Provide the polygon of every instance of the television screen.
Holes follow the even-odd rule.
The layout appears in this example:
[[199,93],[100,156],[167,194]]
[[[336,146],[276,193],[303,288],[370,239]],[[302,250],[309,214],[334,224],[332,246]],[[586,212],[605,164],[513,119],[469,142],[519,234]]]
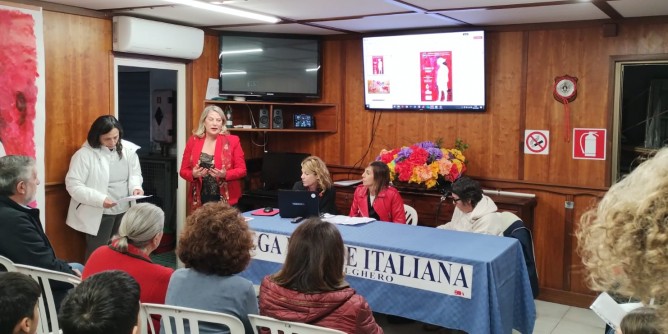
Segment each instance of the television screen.
[[437,33],[368,37],[363,38],[363,48],[365,103],[366,109],[425,110],[437,111],[452,110],[484,111],[485,107],[485,64],[484,31],[465,31]]
[[320,98],[321,61],[320,46],[320,39],[316,36],[253,35],[233,34],[226,33],[220,36],[219,72],[220,76],[220,95],[227,96],[249,96],[263,99],[282,98]]

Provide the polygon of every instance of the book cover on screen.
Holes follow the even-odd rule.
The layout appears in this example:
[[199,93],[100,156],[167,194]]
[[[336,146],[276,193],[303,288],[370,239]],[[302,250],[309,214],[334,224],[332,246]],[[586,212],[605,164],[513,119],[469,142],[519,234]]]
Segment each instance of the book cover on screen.
[[420,66],[421,102],[436,101],[452,101],[452,75],[451,71],[452,65],[452,51],[430,51],[426,52],[420,52]]

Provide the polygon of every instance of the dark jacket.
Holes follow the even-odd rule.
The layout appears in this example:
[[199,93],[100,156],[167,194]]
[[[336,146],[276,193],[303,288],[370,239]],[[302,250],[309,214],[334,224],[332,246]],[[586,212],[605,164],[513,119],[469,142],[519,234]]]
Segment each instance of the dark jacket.
[[[319,194],[319,209],[320,213],[328,213],[334,215],[338,215],[338,211],[335,203],[336,193],[334,187],[329,187],[331,188],[325,190]],[[297,181],[293,186],[292,190],[300,190],[304,191],[307,190],[303,185],[302,181]]]
[[284,288],[275,283],[267,275],[260,286],[259,304],[260,314],[282,320],[309,324],[339,330],[351,334],[383,334],[382,328],[376,323],[369,305],[363,297],[357,294],[354,289],[347,287],[335,291],[310,294],[306,294]]
[[[377,196],[373,204],[373,208],[378,215],[381,221],[405,224],[406,222],[403,199],[395,187],[390,186],[380,191]],[[369,217],[369,213],[368,200],[369,196],[367,187],[363,185],[359,185],[354,192],[353,200],[349,216],[354,217]]]
[[28,208],[20,205],[6,196],[0,196],[0,255],[4,256],[15,263],[28,265],[75,275],[68,263],[55,257],[55,253],[41,225],[39,215],[39,209]]

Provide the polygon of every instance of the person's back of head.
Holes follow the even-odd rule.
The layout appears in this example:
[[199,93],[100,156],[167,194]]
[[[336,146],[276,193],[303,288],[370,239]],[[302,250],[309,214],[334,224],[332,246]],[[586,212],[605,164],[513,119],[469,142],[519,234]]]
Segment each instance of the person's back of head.
[[158,247],[161,238],[164,225],[164,211],[156,205],[149,203],[140,203],[131,206],[123,216],[117,235],[114,239],[116,247],[120,252],[127,253],[129,245],[139,248],[150,254],[154,249]]
[[39,320],[37,304],[41,293],[41,289],[37,282],[28,276],[17,272],[9,272],[5,273],[0,273],[0,333],[35,333],[37,329]]
[[63,334],[131,334],[137,332],[140,288],[137,282],[127,273],[120,271],[105,271],[91,276],[70,292],[62,304],[58,318]]
[[626,334],[660,334],[657,314],[657,310],[653,307],[645,306],[633,310],[624,316],[620,324],[621,333]]
[[286,259],[280,271],[271,278],[279,285],[302,293],[314,293],[337,290],[344,286],[343,274],[344,260],[344,247],[342,238],[336,226],[330,223],[323,221],[319,218],[309,218],[294,230],[290,238]]

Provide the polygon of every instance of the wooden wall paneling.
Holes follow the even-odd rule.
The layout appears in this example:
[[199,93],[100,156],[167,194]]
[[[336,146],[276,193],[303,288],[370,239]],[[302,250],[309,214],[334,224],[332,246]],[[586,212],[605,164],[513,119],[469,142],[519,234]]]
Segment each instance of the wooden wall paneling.
[[57,255],[70,261],[83,262],[85,242],[82,234],[65,225],[65,221],[70,197],[64,188],[64,179],[68,169],[71,156],[85,141],[90,125],[98,116],[112,113],[110,63],[111,58],[112,32],[110,20],[44,11],[44,29],[46,98],[45,175],[42,180],[47,184],[46,201],[46,231]]
[[536,251],[536,264],[540,279],[540,286],[557,289],[563,289],[563,280],[564,270],[563,266],[564,258],[564,242],[565,238],[564,213],[564,195],[537,191],[536,193],[537,204],[534,212],[535,216],[535,221],[533,229],[534,246]]
[[204,102],[209,78],[219,78],[218,62],[219,44],[219,37],[216,35],[205,34],[203,54],[199,58],[194,60],[187,65],[187,86],[190,102],[186,118],[190,124],[186,124],[187,137],[189,137],[198,125],[198,121],[205,106]]
[[46,225],[46,232],[50,241],[56,252],[57,257],[70,262],[74,262],[83,263],[83,257],[85,246],[85,234],[77,232],[70,228],[64,224],[67,214],[67,209],[69,206],[70,197],[63,183],[60,184],[46,185],[45,194],[47,205],[47,209],[45,213]]
[[591,194],[581,194],[574,197],[573,225],[569,230],[572,232],[566,237],[570,239],[571,248],[568,272],[569,276],[568,278],[569,290],[577,293],[594,295],[590,289],[589,289],[587,281],[587,272],[577,251],[578,242],[577,240],[576,233],[579,227],[581,216],[587,211],[595,207],[602,197],[602,194],[595,195]]

